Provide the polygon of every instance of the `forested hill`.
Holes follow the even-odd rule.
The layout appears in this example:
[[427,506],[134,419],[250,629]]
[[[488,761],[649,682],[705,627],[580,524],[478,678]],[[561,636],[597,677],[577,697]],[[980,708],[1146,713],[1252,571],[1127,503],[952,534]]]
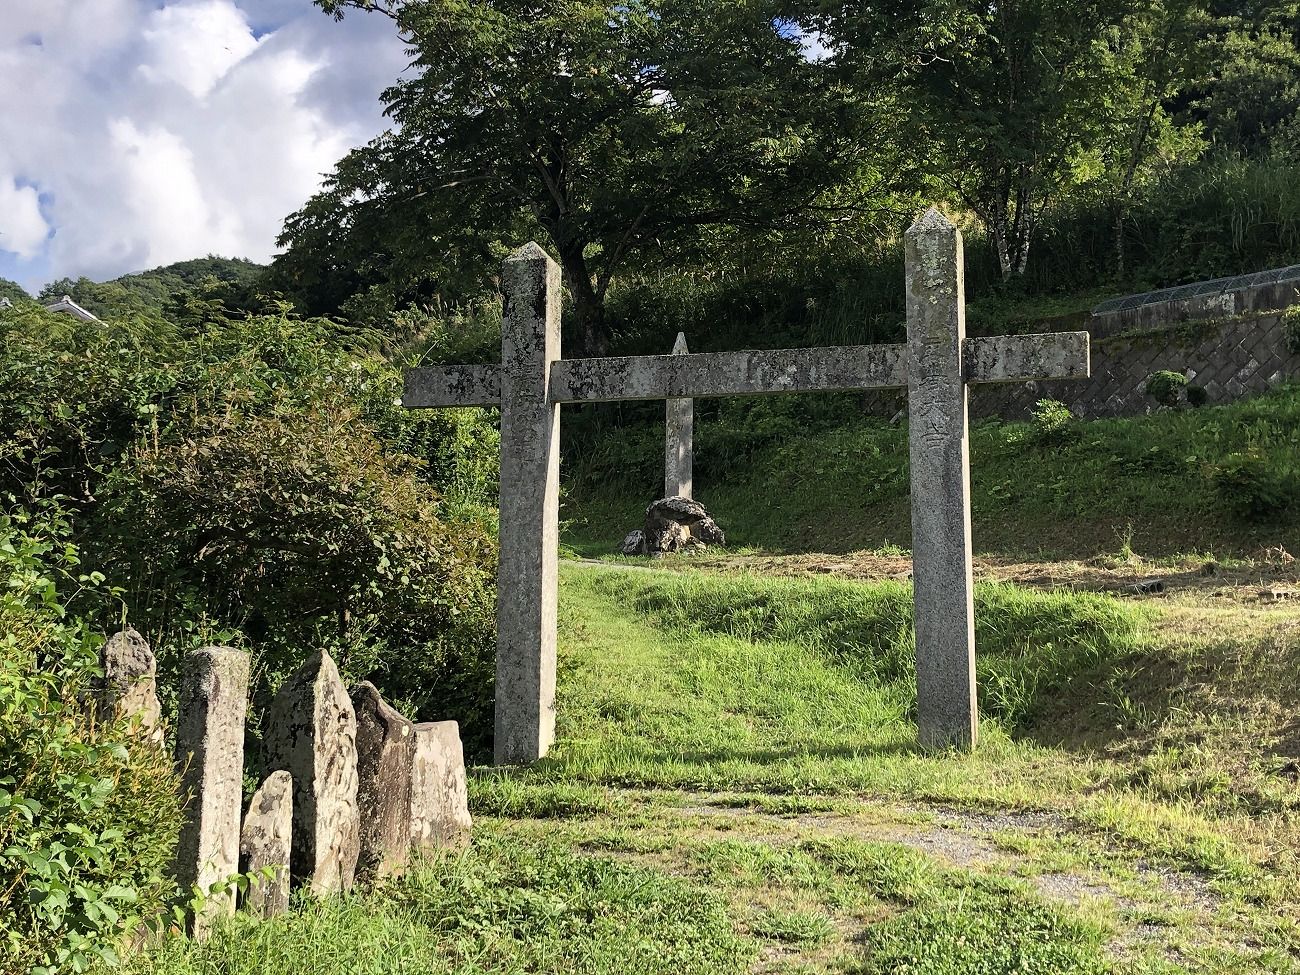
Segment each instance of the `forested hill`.
[[253,288],[265,270],[264,266],[242,258],[228,258],[210,255],[205,257],[172,264],[102,282],[95,282],[87,278],[63,278],[51,282],[38,294],[41,300],[56,300],[66,294],[72,297],[76,302],[102,318],[110,318],[128,314],[163,315],[173,301],[210,283],[218,283],[227,292],[240,293]]

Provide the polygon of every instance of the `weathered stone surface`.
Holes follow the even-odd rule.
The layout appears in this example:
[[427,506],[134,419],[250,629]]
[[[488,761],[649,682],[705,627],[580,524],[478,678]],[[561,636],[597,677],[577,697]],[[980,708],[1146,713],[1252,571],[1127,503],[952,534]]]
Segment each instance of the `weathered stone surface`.
[[[693,398],[672,398],[666,401],[665,481],[664,496],[692,498],[693,494]],[[684,333],[679,333],[671,354],[678,356],[689,354]]]
[[406,408],[431,408],[474,405],[495,406],[501,402],[502,375],[501,366],[492,364],[480,365],[452,365],[411,369],[405,375],[402,402]]
[[1088,377],[1090,366],[1090,335],[1085,331],[1059,333],[965,338],[962,346],[967,380],[975,384],[1021,382],[1049,379],[1079,379]]
[[139,632],[132,628],[128,628],[108,638],[101,650],[99,662],[105,674],[99,686],[99,704],[105,713],[116,717],[132,716],[138,719],[140,735],[155,744],[161,745],[163,740],[161,709],[156,686],[156,660],[147,642]]
[[535,242],[519,250],[505,261],[502,274],[504,302],[502,336],[501,483],[508,486],[501,496],[499,524],[500,539],[497,620],[498,637],[494,750],[497,764],[533,762],[547,754],[554,737],[557,624],[559,467],[559,410],[550,393],[551,368],[560,356],[561,269]]
[[674,355],[562,360],[551,366],[551,397],[554,402],[586,402],[719,396],[844,391],[906,385],[905,345],[878,345]]
[[290,772],[294,785],[291,872],[294,884],[306,884],[318,895],[349,889],[353,884],[359,850],[358,786],[356,740],[357,724],[353,706],[330,655],[318,650],[284,682],[267,712],[264,739],[265,766],[268,771],[283,770]]
[[363,682],[351,692],[357,720],[358,805],[360,816],[360,851],[357,870],[358,878],[370,879],[400,875],[406,869],[411,843],[412,766],[416,748],[415,726],[382,699],[379,691],[369,682]]
[[[180,693],[175,756],[181,772],[181,785],[188,802],[177,848],[176,877],[183,892],[195,887],[206,894],[238,872],[242,794],[244,737],[249,670],[248,654],[231,648],[207,647],[187,655]],[[233,887],[223,892],[210,893],[201,915],[192,920],[195,936],[205,935],[213,918],[234,910],[235,896]]]
[[624,539],[620,548],[620,554],[627,555],[640,555],[646,552],[645,538],[643,530],[637,529],[627,534]]
[[967,408],[967,388],[962,375],[962,344],[965,337],[965,303],[961,232],[932,207],[905,233],[911,484],[919,739],[924,746],[972,748],[976,742],[977,722]]
[[271,917],[285,912],[289,907],[292,818],[293,780],[289,772],[280,770],[271,773],[263,782],[252,798],[241,828],[240,853],[241,873],[249,874],[268,869],[274,871],[269,878],[258,878],[249,886],[242,905],[245,910],[263,917]]
[[411,813],[412,842],[416,848],[427,851],[461,847],[468,844],[472,827],[467,798],[467,784],[462,745],[457,721],[419,723],[415,727],[415,751],[412,770]]
[[679,551],[693,545],[725,545],[725,534],[700,503],[688,498],[675,497],[656,500],[646,510],[644,536],[645,549],[650,553]]

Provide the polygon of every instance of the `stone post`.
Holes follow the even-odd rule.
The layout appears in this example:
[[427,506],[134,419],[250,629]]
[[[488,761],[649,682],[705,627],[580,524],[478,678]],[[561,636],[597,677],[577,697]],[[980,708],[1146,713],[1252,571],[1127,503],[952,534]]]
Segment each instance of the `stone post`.
[[263,744],[267,771],[284,770],[291,774],[294,785],[291,870],[294,883],[307,884],[316,896],[350,889],[353,884],[359,851],[358,777],[356,743],[357,724],[354,708],[332,658],[324,651],[317,651],[283,683],[267,711]]
[[501,380],[501,495],[499,525],[500,548],[498,581],[495,734],[496,764],[531,763],[545,756],[554,738],[557,623],[558,500],[559,492],[559,406],[549,401],[550,366],[560,357],[561,270],[537,244],[529,243],[505,260],[501,279],[504,299]]
[[411,820],[412,842],[416,848],[425,852],[465,846],[469,843],[472,825],[467,799],[467,779],[461,740],[457,721],[424,722],[415,726],[416,747],[412,769]]
[[270,868],[272,876],[257,878],[248,888],[243,904],[244,910],[262,917],[276,916],[288,910],[290,895],[290,874],[293,779],[288,771],[278,770],[268,776],[252,798],[242,826],[240,847],[242,872],[247,874]]
[[[671,398],[666,401],[665,479],[664,498],[683,497],[689,499],[693,497],[693,398]],[[688,353],[687,343],[684,333],[679,333],[672,351],[672,355],[684,355]]]
[[[242,651],[220,647],[208,647],[189,653],[181,683],[175,757],[182,771],[182,791],[189,798],[177,848],[176,877],[184,895],[194,886],[204,893],[238,873],[242,797],[244,737],[250,658]],[[235,891],[233,884],[228,891],[211,894],[199,916],[192,920],[196,937],[205,935],[214,917],[234,911]]]
[[974,747],[977,727],[967,405],[967,386],[962,372],[965,319],[963,251],[960,231],[932,207],[905,234],[909,420],[919,740],[923,747]]
[[411,844],[411,805],[412,765],[415,754],[415,731],[412,723],[383,700],[377,688],[368,681],[356,686],[351,695],[357,719],[358,806],[360,817],[360,851],[357,870],[358,879],[368,880],[401,875],[407,866]]
[[156,659],[144,637],[134,629],[129,627],[107,639],[100,652],[100,664],[104,674],[99,690],[99,702],[104,714],[110,717],[132,717],[138,720],[138,729],[141,736],[155,745],[163,744],[161,709],[156,686]]

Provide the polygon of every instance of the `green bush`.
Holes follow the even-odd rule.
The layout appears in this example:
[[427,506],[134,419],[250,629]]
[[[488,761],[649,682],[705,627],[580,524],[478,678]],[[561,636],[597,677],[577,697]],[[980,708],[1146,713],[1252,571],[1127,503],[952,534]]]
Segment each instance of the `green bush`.
[[[374,348],[377,337],[322,321],[300,321],[278,313],[231,321],[218,313],[178,326],[131,319],[106,325],[35,313],[0,324],[0,460],[0,491],[34,502],[64,497],[88,564],[114,579],[131,618],[155,647],[165,685],[172,686],[183,650],[213,638],[245,641],[255,656],[254,716],[284,674],[315,648],[330,649],[350,679],[372,679],[392,701],[423,717],[460,719],[471,747],[483,745],[490,730],[494,520],[499,438],[487,419],[473,411],[408,411],[399,406],[401,373]],[[103,614],[120,614],[121,605],[100,607]]]
[[1285,520],[1293,515],[1300,503],[1300,474],[1295,469],[1278,464],[1275,458],[1256,450],[1232,453],[1212,468],[1211,476],[1220,501],[1236,516],[1246,521],[1261,522]]
[[1195,408],[1199,408],[1207,404],[1209,396],[1207,391],[1203,386],[1189,384],[1186,388],[1186,396],[1188,404]]
[[98,577],[77,576],[77,552],[44,530],[26,529],[21,518],[0,517],[0,634],[0,890],[0,971],[47,973],[84,971],[96,958],[114,962],[120,942],[141,922],[161,915],[175,888],[168,876],[179,825],[178,785],[168,755],[134,736],[125,721],[97,721],[86,691],[96,674],[98,641],[79,620],[70,617],[61,601],[60,586],[96,586]]
[[1174,407],[1178,405],[1188,384],[1188,380],[1183,374],[1168,370],[1161,370],[1148,377],[1145,383],[1145,392],[1163,406]]
[[1078,427],[1077,419],[1072,412],[1064,403],[1051,399],[1042,399],[1037,402],[1031,413],[1032,422],[1036,439],[1042,444],[1058,445],[1077,438]]
[[1286,337],[1287,348],[1293,354],[1300,355],[1300,303],[1286,309],[1282,314],[1282,322]]

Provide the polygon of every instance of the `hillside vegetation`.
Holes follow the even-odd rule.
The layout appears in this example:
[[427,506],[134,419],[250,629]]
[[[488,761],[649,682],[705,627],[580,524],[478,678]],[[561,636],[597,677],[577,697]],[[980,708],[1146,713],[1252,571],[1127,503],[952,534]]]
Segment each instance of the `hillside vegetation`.
[[[1126,548],[1157,557],[1195,552],[1222,557],[1255,556],[1272,545],[1300,553],[1300,389],[1290,387],[1224,407],[1160,411],[1134,418],[1081,421],[1048,411],[1037,422],[977,422],[971,431],[972,513],[976,551],[1034,559],[1085,558]],[[731,546],[782,552],[844,552],[911,544],[907,426],[862,416],[853,397],[839,397],[834,403],[755,401],[709,404],[696,427],[695,494],[721,522]],[[592,424],[588,442],[572,447],[567,472],[571,489],[564,510],[570,545],[589,555],[614,553],[625,532],[640,525],[645,507],[661,488],[663,426],[661,419],[611,431]]]

